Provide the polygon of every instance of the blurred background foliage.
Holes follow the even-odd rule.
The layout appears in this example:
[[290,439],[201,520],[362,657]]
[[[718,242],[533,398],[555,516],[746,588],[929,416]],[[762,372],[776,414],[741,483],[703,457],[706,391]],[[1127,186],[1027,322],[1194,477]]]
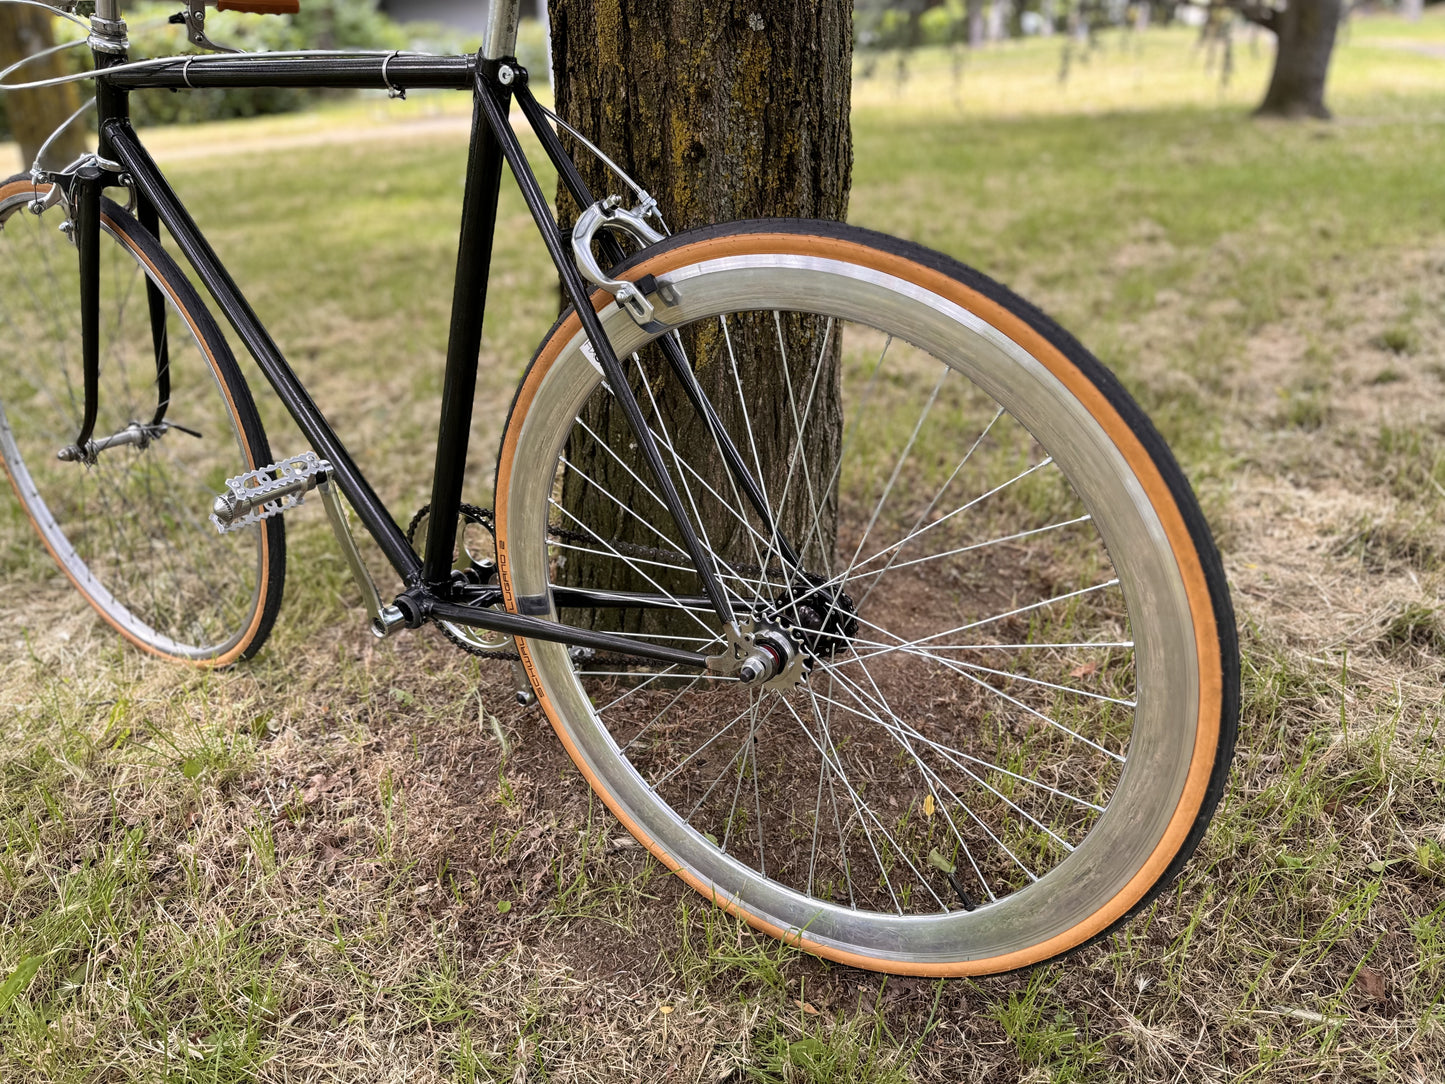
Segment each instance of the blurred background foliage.
[[[855,0],[854,33],[860,75],[872,75],[884,59],[903,77],[915,49],[948,46],[961,69],[968,50],[1004,40],[1057,36],[1060,42],[1060,81],[1064,81],[1100,32],[1111,29],[1140,30],[1148,27],[1186,23],[1199,29],[1200,40],[1221,51],[1220,78],[1228,81],[1235,29],[1261,24],[1294,4],[1309,4],[1316,0],[930,0]],[[379,9],[379,0],[308,0],[298,15],[264,18],[237,12],[210,12],[206,26],[212,39],[249,51],[311,48],[408,50],[439,53],[465,53],[477,49],[478,35],[434,22],[399,22]],[[294,111],[338,92],[273,88],[137,93],[131,100],[138,123],[191,123]],[[175,2],[145,1],[125,7],[133,59],[191,52],[180,27],[167,21],[179,9]],[[541,23],[525,19],[518,51],[522,63],[538,73],[546,67],[547,36]],[[1427,4],[1445,0],[1385,0],[1343,6],[1346,21],[1354,10],[1396,10],[1412,18]],[[89,50],[78,48],[61,56],[69,71],[90,67]],[[84,33],[72,23],[55,19],[55,40],[78,40]],[[14,137],[6,115],[7,95],[0,95],[0,140]]]
[[[276,51],[308,48],[402,50],[451,53],[475,50],[476,38],[436,23],[410,23],[404,26],[378,10],[376,0],[307,0],[297,16],[263,17],[237,12],[209,12],[205,31],[215,41],[249,51]],[[294,111],[336,93],[282,88],[255,89],[204,89],[181,93],[161,91],[136,93],[131,99],[133,115],[139,124],[200,122]],[[177,3],[143,2],[125,7],[133,59],[198,52],[187,45],[182,27],[167,22],[178,9]],[[79,47],[62,55],[69,70],[78,71],[91,67],[90,51]],[[72,23],[58,19],[53,21],[56,41],[81,39],[83,32]],[[0,95],[0,140],[12,136],[5,111],[7,95]],[[23,79],[23,71],[11,76],[7,82]]]

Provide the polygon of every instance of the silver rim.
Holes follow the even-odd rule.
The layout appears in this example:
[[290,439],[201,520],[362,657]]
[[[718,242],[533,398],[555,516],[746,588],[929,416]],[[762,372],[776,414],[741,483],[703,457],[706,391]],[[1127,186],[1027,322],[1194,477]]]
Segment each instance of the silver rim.
[[145,288],[149,276],[165,295],[172,392],[166,419],[203,434],[198,438],[174,429],[142,450],[129,446],[102,451],[94,465],[60,462],[55,453],[75,438],[82,403],[77,290],[73,249],[57,228],[64,215],[58,207],[37,218],[26,210],[32,198],[27,192],[0,203],[0,329],[5,347],[0,359],[0,452],[11,481],[47,547],[93,606],[136,642],[163,654],[197,660],[225,657],[248,637],[263,591],[264,542],[257,527],[221,537],[207,519],[210,503],[227,478],[250,468],[244,443],[198,334],[181,315],[174,296],[107,225],[102,243],[101,407],[96,436],[118,432],[134,421],[149,422],[156,408],[155,367]]
[[[842,356],[844,435],[838,470],[840,544],[824,577],[842,584],[857,604],[860,631],[795,690],[762,693],[656,667],[612,672],[574,665],[563,648],[534,641],[526,646],[559,727],[617,811],[717,899],[827,952],[920,967],[1025,954],[1069,930],[1088,937],[1093,916],[1145,891],[1124,888],[1152,858],[1178,808],[1195,752],[1200,683],[1188,595],[1159,519],[1117,447],[1065,387],[1021,347],[968,311],[917,286],[856,264],[794,255],[711,259],[665,275],[681,299],[670,325],[725,328],[734,313],[815,313]],[[669,562],[614,547],[558,499],[570,483],[602,493],[608,486],[567,461],[568,438],[592,396],[606,396],[579,334],[562,348],[521,422],[510,481],[505,482],[507,575],[518,598],[548,596],[549,577],[578,549],[659,585]],[[671,441],[663,409],[649,415],[688,504],[722,497],[705,479],[713,450]],[[749,545],[768,567],[771,542],[737,518],[728,584],[744,604],[769,595],[776,613],[779,577],[739,572]],[[612,306],[601,314],[619,352],[659,384],[646,333]],[[710,617],[698,615],[688,644],[706,650],[718,633]],[[788,404],[796,432],[807,432],[811,399],[805,391]],[[801,391],[814,364],[792,358],[785,380]],[[634,498],[627,514],[650,519]]]

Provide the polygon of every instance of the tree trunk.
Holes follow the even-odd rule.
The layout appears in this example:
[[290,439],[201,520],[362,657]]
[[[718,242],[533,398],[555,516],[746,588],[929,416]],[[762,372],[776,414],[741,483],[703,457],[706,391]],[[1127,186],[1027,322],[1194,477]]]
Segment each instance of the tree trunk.
[[[80,106],[80,96],[73,83],[53,87],[6,93],[4,105],[12,137],[18,143],[22,163],[28,167],[46,138]],[[36,7],[0,3],[0,69],[56,44],[52,32],[52,16]],[[85,126],[77,121],[55,141],[47,153],[47,164],[65,166],[86,150]],[[12,82],[30,82],[66,74],[62,59],[64,53],[33,62],[11,78]]]
[[1256,115],[1329,118],[1331,114],[1324,104],[1324,90],[1328,68],[1342,12],[1342,0],[1290,0],[1285,8],[1275,13],[1270,26],[1277,36],[1277,53],[1271,81],[1264,100],[1256,111]]
[[1422,17],[1424,4],[1422,0],[1402,0],[1401,5],[1401,14],[1407,21],[1416,22]]
[[971,48],[979,48],[985,43],[985,25],[984,0],[967,0],[966,9],[968,43]]
[[987,40],[991,42],[1000,42],[1005,40],[1007,36],[1008,5],[1002,0],[994,0],[990,6],[987,24]]
[[[596,143],[657,198],[666,223],[674,231],[734,219],[797,216],[842,220],[846,215],[852,156],[849,116],[852,41],[851,0],[729,0],[699,4],[691,0],[549,0],[557,112]],[[818,424],[804,447],[818,477],[831,477],[840,438],[838,350],[816,321],[785,317],[782,344],[772,318],[740,320],[725,337],[714,323],[683,336],[693,369],[749,464],[754,457],[741,421],[746,410],[769,495],[782,491],[793,428],[781,361],[785,349],[796,402],[803,402],[817,369],[796,359],[815,359],[824,369],[817,382]],[[658,539],[571,470],[561,492],[564,506],[612,540],[656,547]],[[568,458],[628,507],[656,506],[626,469],[578,433],[568,445]],[[662,389],[655,414],[648,396],[638,393],[644,410],[677,448],[712,448],[712,438],[673,382]],[[737,519],[703,503],[701,524],[715,552],[750,562],[751,545]],[[569,583],[612,589],[638,589],[617,562],[571,563],[559,574]],[[598,394],[583,413],[589,427],[620,449],[632,443],[620,410],[607,395]],[[778,517],[782,532],[803,551],[808,502],[791,498]],[[577,162],[596,197],[620,187],[583,151]],[[733,492],[719,455],[694,459],[716,493]],[[835,545],[836,500],[825,498],[827,520],[804,564],[818,563],[818,549]],[[651,386],[658,387],[666,363],[655,347],[641,355]],[[595,626],[635,625],[637,617],[604,610],[590,616]],[[576,209],[559,184],[557,203],[564,224],[575,219]],[[748,403],[739,404],[731,364],[735,358]],[[652,484],[645,466],[634,470]]]

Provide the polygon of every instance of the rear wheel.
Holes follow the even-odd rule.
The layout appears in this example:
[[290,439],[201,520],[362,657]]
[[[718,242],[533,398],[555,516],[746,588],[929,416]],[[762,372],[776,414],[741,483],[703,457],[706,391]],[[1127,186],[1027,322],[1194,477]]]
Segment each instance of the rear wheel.
[[[638,255],[625,277],[655,276],[677,296],[661,317],[700,374],[732,371],[714,405],[802,556],[795,570],[728,476],[717,444],[686,430],[687,403],[649,331],[610,304],[600,311],[698,531],[715,557],[737,610],[809,676],[751,688],[726,675],[613,659],[584,661],[555,643],[518,642],[541,703],[582,773],[634,835],[690,884],[754,925],[840,962],[901,973],[989,973],[1041,962],[1101,934],[1167,884],[1201,837],[1228,774],[1237,712],[1237,662],[1232,615],[1218,558],[1189,487],[1148,421],[1101,365],[1043,315],[984,277],[921,248],[838,225],[769,222],[702,230]],[[612,400],[571,313],[545,340],[517,395],[498,461],[496,526],[502,584],[512,610],[620,629],[637,639],[717,652],[722,634],[629,435],[608,422]],[[661,594],[669,608],[591,613],[558,607],[555,587],[580,584]],[[742,375],[744,354],[781,373],[787,404],[771,426]]]
[[61,226],[67,217],[59,203],[36,216],[29,208],[51,191],[21,175],[0,186],[0,456],[27,517],[68,578],[104,619],[137,645],[157,655],[221,666],[253,654],[266,639],[280,604],[284,571],[284,528],[279,516],[222,536],[207,518],[228,478],[270,463],[270,451],[252,399],[225,340],[188,281],[152,235],[109,199],[102,202],[99,414],[93,433],[94,454],[60,458],[79,434],[84,407],[77,255]]

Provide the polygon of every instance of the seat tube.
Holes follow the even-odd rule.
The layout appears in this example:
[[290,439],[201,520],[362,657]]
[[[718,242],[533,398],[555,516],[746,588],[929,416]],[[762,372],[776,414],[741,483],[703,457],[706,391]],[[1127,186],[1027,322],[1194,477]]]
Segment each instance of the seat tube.
[[423,581],[432,590],[442,589],[450,580],[459,506],[461,498],[479,359],[482,325],[494,235],[503,156],[482,107],[479,87],[474,93],[474,115],[463,202],[459,244],[426,547],[423,557]]

